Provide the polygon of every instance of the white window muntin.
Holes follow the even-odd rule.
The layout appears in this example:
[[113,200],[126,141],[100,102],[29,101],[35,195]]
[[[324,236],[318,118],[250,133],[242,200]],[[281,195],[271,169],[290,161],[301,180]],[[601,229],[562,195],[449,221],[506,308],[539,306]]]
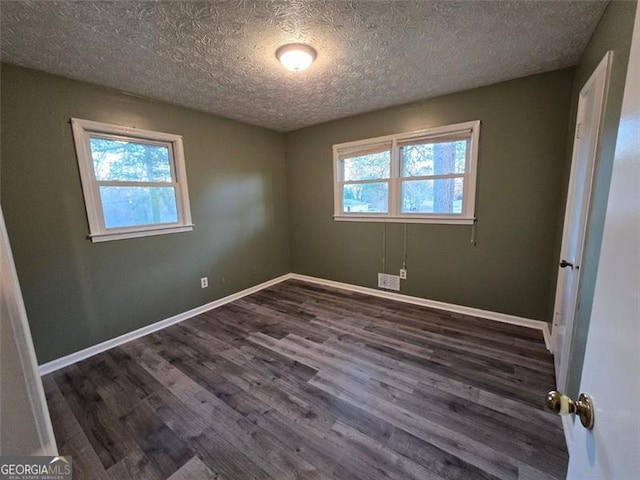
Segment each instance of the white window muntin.
[[[334,169],[334,219],[338,221],[380,221],[412,223],[437,223],[472,224],[475,220],[475,202],[480,121],[472,121],[406,133],[385,136],[333,145]],[[343,212],[343,195],[344,175],[343,160],[361,155],[382,151],[381,145],[387,145],[391,152],[391,161],[389,185],[389,204],[388,213]],[[441,175],[428,175],[417,177],[402,177],[402,161],[400,151],[400,146],[424,143],[432,143],[436,141],[459,140],[466,139],[468,143],[465,161],[465,172]],[[463,187],[462,212],[457,214],[402,212],[402,182],[408,180],[433,179],[438,178],[463,178]]]
[[[193,226],[191,219],[182,137],[177,135],[73,118],[71,120],[90,232],[90,238],[95,242],[180,232],[193,231]],[[130,141],[134,143],[164,146],[168,148],[171,182],[158,181],[154,182],[141,181],[97,180],[92,156],[90,139],[96,137],[122,141]],[[148,224],[111,228],[105,226],[104,213],[99,186],[131,186],[174,187],[178,222]]]

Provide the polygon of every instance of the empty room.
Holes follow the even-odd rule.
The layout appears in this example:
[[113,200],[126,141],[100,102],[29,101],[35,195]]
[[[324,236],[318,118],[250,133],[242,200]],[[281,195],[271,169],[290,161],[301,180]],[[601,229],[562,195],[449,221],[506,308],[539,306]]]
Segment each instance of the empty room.
[[634,414],[640,387],[640,15],[636,1],[423,0],[37,1],[0,1],[0,250],[1,254],[0,479],[179,480],[352,480],[527,480],[640,480],[640,419]]

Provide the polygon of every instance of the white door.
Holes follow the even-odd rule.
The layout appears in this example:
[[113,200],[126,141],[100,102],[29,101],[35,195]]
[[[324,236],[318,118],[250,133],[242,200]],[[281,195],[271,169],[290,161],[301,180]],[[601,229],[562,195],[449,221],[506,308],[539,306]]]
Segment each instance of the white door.
[[580,92],[579,99],[570,178],[565,216],[553,319],[552,340],[557,383],[557,388],[562,391],[566,388],[567,377],[572,339],[573,325],[576,310],[577,294],[587,220],[594,167],[607,89],[612,52],[608,52],[593,73]]
[[591,395],[595,405],[595,422],[593,430],[587,431],[576,421],[571,433],[568,479],[629,480],[640,479],[640,419],[638,409],[640,394],[640,7],[636,12],[635,24],[618,137],[594,297],[580,390]]

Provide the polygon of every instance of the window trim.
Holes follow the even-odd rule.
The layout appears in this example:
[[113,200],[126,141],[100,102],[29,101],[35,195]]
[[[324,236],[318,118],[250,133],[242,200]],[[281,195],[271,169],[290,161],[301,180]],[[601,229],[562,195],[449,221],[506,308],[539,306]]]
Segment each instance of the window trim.
[[[383,136],[333,145],[334,221],[376,222],[450,224],[472,225],[476,220],[475,211],[477,180],[477,167],[479,144],[480,120],[472,121],[403,133]],[[422,177],[402,177],[401,170],[400,145],[420,140],[442,138],[469,131],[470,147],[464,174],[455,174],[454,178],[463,178],[465,183],[463,194],[463,210],[460,214],[402,213],[402,182],[411,179],[417,180]],[[342,210],[342,185],[352,183],[365,183],[360,181],[346,182],[340,178],[342,174],[340,163],[345,157],[345,152],[353,154],[369,150],[376,145],[390,144],[391,156],[390,179],[373,179],[369,182],[389,182],[387,213],[374,212],[370,213],[359,212],[347,213]],[[433,178],[439,175],[430,175],[426,178]]]
[[[118,125],[75,118],[71,118],[72,130],[89,226],[89,237],[94,243],[106,241],[182,232],[193,231],[191,216],[182,136]],[[114,228],[105,228],[104,215],[99,189],[100,184],[107,183],[118,184],[122,181],[98,182],[95,175],[90,143],[90,136],[99,136],[124,140],[131,140],[143,143],[167,145],[169,149],[172,182],[135,182],[138,185],[147,184],[158,185],[162,184],[175,187],[178,222]],[[123,182],[127,185],[134,182]]]

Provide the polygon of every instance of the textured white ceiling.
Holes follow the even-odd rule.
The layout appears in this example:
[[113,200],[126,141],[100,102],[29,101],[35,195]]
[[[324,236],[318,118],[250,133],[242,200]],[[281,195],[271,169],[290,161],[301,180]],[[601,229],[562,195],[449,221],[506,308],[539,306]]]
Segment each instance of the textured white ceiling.
[[[334,1],[322,0],[260,1],[238,0],[232,1],[142,1],[1,1],[1,53],[4,61],[151,97],[282,131],[286,131],[343,117],[576,64],[607,3],[590,1]],[[318,58],[309,70],[298,74],[286,71],[275,58],[276,47],[289,42],[307,42],[318,50]]]

